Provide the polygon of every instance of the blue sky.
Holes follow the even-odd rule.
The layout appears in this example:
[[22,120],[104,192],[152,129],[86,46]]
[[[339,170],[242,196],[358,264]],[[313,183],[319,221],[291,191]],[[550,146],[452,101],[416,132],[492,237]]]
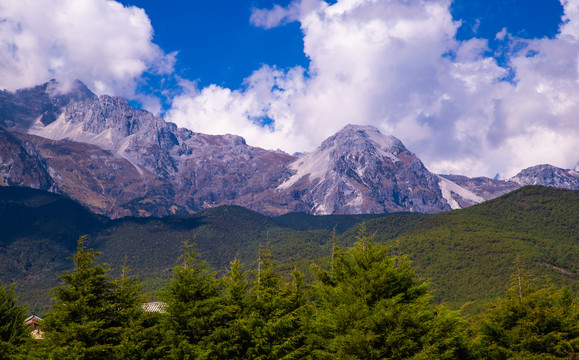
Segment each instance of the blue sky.
[[[303,38],[298,21],[271,29],[258,28],[250,23],[251,9],[256,8],[272,8],[275,4],[286,6],[292,1],[250,0],[194,0],[190,1],[176,0],[122,0],[123,5],[143,8],[151,20],[154,30],[153,41],[161,46],[166,52],[179,51],[176,66],[177,73],[184,78],[198,81],[200,86],[216,84],[234,88],[240,87],[246,77],[264,64],[275,65],[281,69],[300,65],[307,68],[308,60],[303,50]],[[476,37],[489,39],[490,50],[498,54],[492,54],[500,60],[501,42],[495,40],[495,35],[505,28],[511,33],[524,38],[552,37],[557,33],[563,9],[559,0],[454,0],[451,6],[453,20],[462,22],[456,38],[464,40]]]
[[[247,76],[264,64],[274,64],[281,68],[292,67],[296,65],[307,66],[307,60],[303,51],[303,43],[299,24],[295,22],[278,28],[267,30],[250,25],[251,8],[272,7],[272,1],[218,0],[207,1],[203,0],[184,1],[178,0],[153,1],[149,0],[128,0],[121,3],[141,7],[147,12],[155,30],[153,41],[169,52],[179,51],[176,68],[179,75],[188,79],[199,81],[199,86],[206,86],[212,83],[234,88],[239,87]],[[287,0],[279,4],[289,4]]]
[[574,168],[578,162],[579,115],[579,0],[252,0],[73,0],[1,0],[0,5],[0,88],[15,90],[58,78],[64,87],[69,80],[79,78],[96,93],[124,96],[133,103],[191,130],[211,134],[233,133],[243,136],[250,145],[292,152],[314,150],[323,140],[349,123],[374,126],[384,133],[396,136],[434,172],[508,177],[529,166],[546,163],[565,168]]
[[[266,29],[256,26],[250,20],[253,9],[270,9],[276,5],[288,6],[292,1],[253,0],[249,1],[227,0],[201,1],[166,0],[162,2],[151,0],[121,0],[125,6],[135,6],[145,10],[154,28],[153,41],[167,52],[176,51],[175,75],[193,81],[201,88],[214,84],[233,89],[244,87],[244,80],[254,71],[267,64],[282,69],[287,69],[297,66],[308,67],[309,60],[304,52],[303,37],[299,22],[285,23],[277,27]],[[557,33],[564,9],[558,0],[489,0],[485,1],[455,0],[450,7],[454,21],[461,22],[456,39],[461,40],[476,38],[487,39],[489,48],[486,54],[495,58],[501,66],[508,68],[508,44],[496,38],[496,34],[505,29],[510,33],[525,39],[540,38],[553,38]],[[156,77],[149,77],[141,91],[158,95],[161,88],[174,88],[175,83],[171,81],[161,85]],[[164,110],[170,109],[170,100],[161,95]],[[140,106],[137,100],[134,106]]]

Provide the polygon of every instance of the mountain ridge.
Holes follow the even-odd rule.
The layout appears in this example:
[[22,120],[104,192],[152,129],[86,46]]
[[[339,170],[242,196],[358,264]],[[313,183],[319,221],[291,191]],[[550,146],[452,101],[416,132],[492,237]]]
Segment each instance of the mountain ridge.
[[382,134],[372,126],[349,125],[327,139],[315,151],[297,156],[250,146],[237,135],[206,135],[181,128],[143,110],[132,108],[126,99],[104,95],[96,96],[79,81],[64,86],[53,80],[39,86],[14,92],[0,91],[0,136],[8,140],[0,148],[0,172],[2,184],[28,186],[65,194],[81,202],[97,213],[112,217],[135,216],[165,216],[171,214],[187,214],[226,204],[243,206],[266,215],[279,215],[292,212],[319,214],[384,213],[406,211],[431,213],[466,207],[498,196],[527,184],[541,184],[579,188],[579,172],[551,167],[549,171],[537,166],[506,181],[433,174],[398,138]]

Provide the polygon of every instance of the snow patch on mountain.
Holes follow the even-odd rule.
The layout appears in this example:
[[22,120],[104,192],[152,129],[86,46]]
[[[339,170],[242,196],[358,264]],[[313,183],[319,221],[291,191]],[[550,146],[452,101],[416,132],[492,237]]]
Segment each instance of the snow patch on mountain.
[[290,169],[294,170],[295,174],[277,187],[278,190],[285,190],[293,185],[305,176],[309,176],[309,180],[312,181],[318,179],[324,179],[332,162],[330,156],[332,149],[331,147],[320,152],[317,151],[309,153],[300,157],[290,165]]
[[485,201],[485,199],[475,194],[471,191],[451,181],[440,176],[438,176],[439,180],[439,184],[443,198],[447,201],[449,205],[453,210],[462,208],[458,202],[453,196],[453,193],[465,199],[478,203]]
[[115,146],[113,139],[113,129],[109,128],[97,134],[84,131],[82,122],[74,123],[66,120],[65,114],[63,112],[57,119],[57,120],[46,126],[40,122],[40,118],[36,120],[32,127],[28,131],[29,134],[35,135],[54,140],[65,140],[88,143],[95,145],[105,150],[113,150]]

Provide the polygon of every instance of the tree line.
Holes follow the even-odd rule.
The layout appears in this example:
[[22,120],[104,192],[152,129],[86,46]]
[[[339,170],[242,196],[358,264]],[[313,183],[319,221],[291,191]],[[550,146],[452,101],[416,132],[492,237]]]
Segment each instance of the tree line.
[[86,237],[80,237],[74,260],[74,270],[60,275],[63,284],[53,290],[54,304],[42,323],[43,340],[29,337],[30,329],[24,328],[25,308],[17,304],[12,288],[0,287],[0,359],[336,359],[579,359],[579,300],[569,289],[537,285],[517,270],[505,296],[488,305],[486,312],[474,319],[466,319],[460,313],[433,303],[427,284],[416,277],[406,256],[389,254],[389,248],[374,241],[362,225],[353,248],[333,247],[329,268],[313,267],[317,280],[312,284],[305,284],[301,273],[295,269],[289,281],[280,274],[267,246],[260,248],[257,269],[252,275],[242,269],[242,265],[235,259],[221,278],[201,259],[193,244],[184,243],[178,264],[173,270],[173,277],[160,295],[163,305],[158,312],[144,311],[140,286],[124,266],[118,279],[110,278],[106,265],[94,263],[99,253],[86,247]]

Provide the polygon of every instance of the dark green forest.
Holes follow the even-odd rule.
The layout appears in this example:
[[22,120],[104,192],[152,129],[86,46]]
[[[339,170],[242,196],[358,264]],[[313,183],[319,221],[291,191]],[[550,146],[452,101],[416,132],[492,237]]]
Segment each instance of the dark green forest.
[[[32,189],[0,188],[0,280],[3,286],[0,298],[2,355],[8,358],[169,358],[180,359],[245,358],[258,359],[328,358],[369,359],[379,358],[452,359],[521,359],[578,358],[579,192],[531,186],[466,209],[431,215],[407,213],[381,215],[323,216],[292,214],[272,218],[235,206],[218,207],[198,214],[160,218],[127,218],[112,220],[96,216],[69,199]],[[19,324],[33,311],[45,318],[45,340],[32,340]],[[161,300],[167,306],[162,314],[142,311],[142,303]]]
[[398,213],[382,215],[320,216],[289,214],[278,217],[267,217],[240,207],[225,206],[186,216],[172,216],[164,218],[126,218],[111,220],[94,215],[73,201],[54,194],[31,189],[0,187],[0,282],[6,285],[14,284],[21,304],[27,304],[31,312],[42,314],[51,306],[51,289],[60,283],[59,273],[72,270],[72,264],[67,258],[73,255],[78,237],[89,234],[87,245],[104,254],[96,261],[110,265],[113,276],[118,276],[124,262],[138,278],[150,299],[155,301],[158,291],[172,276],[171,270],[176,264],[181,244],[186,241],[195,242],[200,256],[222,276],[230,262],[236,257],[243,265],[243,270],[256,269],[259,246],[268,244],[272,255],[280,264],[280,272],[289,279],[294,266],[302,272],[306,283],[314,280],[311,264],[329,264],[334,228],[338,245],[349,247],[355,242],[358,224],[364,222],[377,241],[390,246],[391,255],[407,254],[418,277],[430,283],[434,301],[473,315],[480,311],[485,303],[505,293],[516,256],[531,275],[559,286],[568,286],[573,292],[579,289],[579,192],[536,186],[525,187],[496,199],[464,209],[431,215],[412,213]]
[[294,269],[289,279],[283,276],[268,246],[259,246],[256,270],[249,272],[242,270],[242,264],[236,259],[230,263],[224,276],[219,276],[200,256],[193,243],[182,243],[178,264],[172,270],[172,277],[159,294],[163,305],[157,312],[144,311],[142,307],[144,300],[140,284],[124,264],[118,278],[111,277],[108,267],[95,261],[100,253],[86,247],[86,236],[79,239],[71,271],[60,274],[61,284],[53,289],[53,304],[40,327],[42,339],[30,338],[23,324],[26,309],[16,304],[13,289],[0,288],[0,356],[4,359],[508,359],[577,359],[579,355],[579,300],[570,289],[549,285],[540,285],[522,267],[518,258],[506,294],[491,303],[476,317],[468,318],[433,301],[429,285],[417,277],[406,255],[390,255],[392,248],[376,241],[363,224],[358,230],[355,244],[349,249],[336,244],[336,237],[332,241],[331,258],[327,266],[311,265],[316,280],[308,284],[299,270]]

